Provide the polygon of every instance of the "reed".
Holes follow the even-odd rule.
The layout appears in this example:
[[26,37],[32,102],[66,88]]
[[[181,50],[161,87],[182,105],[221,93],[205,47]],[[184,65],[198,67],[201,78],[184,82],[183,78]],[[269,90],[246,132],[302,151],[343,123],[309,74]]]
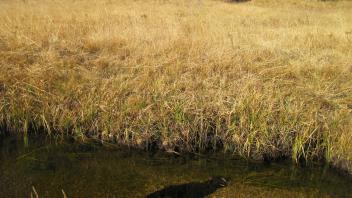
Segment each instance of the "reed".
[[297,161],[303,159],[307,161],[323,159],[351,171],[352,143],[352,24],[352,1],[329,2],[301,0],[293,1],[259,0],[236,4],[217,1],[129,1],[125,0],[79,1],[69,1],[29,0],[25,1],[5,0],[0,2],[0,123],[10,131],[26,134],[31,131],[45,131],[50,135],[71,135],[79,139],[91,137],[136,147],[157,148],[166,150],[199,152],[213,150],[220,150],[255,159],[289,157]]

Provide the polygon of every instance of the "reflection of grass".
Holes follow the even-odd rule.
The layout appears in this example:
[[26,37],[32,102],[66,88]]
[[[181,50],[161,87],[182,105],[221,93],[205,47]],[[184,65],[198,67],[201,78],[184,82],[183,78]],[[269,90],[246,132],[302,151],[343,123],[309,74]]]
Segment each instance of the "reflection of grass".
[[[296,180],[290,180],[290,178],[288,178],[287,172],[284,172],[284,174],[277,172],[276,172],[269,170],[270,171],[258,172],[254,172],[250,173],[244,178],[243,182],[244,184],[253,185],[264,187],[275,188],[285,188],[287,189],[292,188],[290,189],[298,188],[302,186],[308,187],[312,186],[309,182],[303,181],[296,178],[294,179]],[[305,184],[307,185],[302,185]]]
[[33,131],[45,131],[53,135],[69,134],[84,140],[87,136],[133,146],[164,148],[168,150],[185,150],[195,152],[214,149],[221,149],[256,159],[290,156],[295,160],[304,159],[324,159],[344,162],[346,169],[352,157],[351,136],[352,121],[351,106],[352,100],[351,45],[350,32],[352,28],[350,11],[352,5],[349,1],[328,2],[260,0],[239,4],[230,4],[218,1],[191,1],[163,2],[151,0],[147,2],[113,1],[25,1],[0,1],[0,119],[1,125],[16,131]]
[[[18,155],[29,150],[30,154],[19,159],[14,155],[9,154],[0,165],[0,184],[11,187],[2,192],[5,195],[15,192],[24,193],[29,193],[33,185],[39,195],[47,196],[62,197],[62,188],[69,197],[78,195],[84,197],[95,196],[102,197],[117,195],[124,197],[143,197],[147,194],[171,185],[205,181],[214,176],[225,176],[231,178],[229,186],[214,194],[221,194],[227,192],[237,195],[246,194],[248,190],[257,190],[270,195],[283,191],[292,196],[298,194],[308,195],[311,189],[319,189],[322,194],[345,193],[350,191],[348,180],[338,175],[334,174],[323,176],[321,169],[300,168],[288,162],[284,164],[267,164],[257,162],[253,164],[242,160],[230,160],[225,156],[220,157],[217,153],[212,158],[196,156],[185,159],[181,157],[169,156],[164,152],[157,153],[151,157],[149,153],[138,150],[114,149],[88,144],[47,144],[43,142],[38,144],[30,138],[29,148],[19,149]],[[41,145],[46,145],[47,149],[38,149],[34,152],[30,152]],[[323,174],[329,174],[330,170]],[[17,160],[14,164],[12,159]]]

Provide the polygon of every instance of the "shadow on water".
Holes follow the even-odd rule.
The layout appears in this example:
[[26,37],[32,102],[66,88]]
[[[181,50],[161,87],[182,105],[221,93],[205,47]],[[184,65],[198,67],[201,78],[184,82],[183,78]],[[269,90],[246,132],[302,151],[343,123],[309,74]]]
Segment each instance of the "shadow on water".
[[61,141],[45,138],[29,138],[28,146],[24,146],[23,139],[14,137],[0,138],[0,197],[29,197],[34,186],[40,197],[63,197],[63,191],[69,197],[205,197],[209,195],[213,197],[252,197],[258,194],[262,197],[347,197],[352,194],[352,183],[350,178],[342,176],[330,168],[321,166],[313,166],[299,167],[288,161],[268,163],[252,162],[231,158],[221,154],[204,157],[194,156],[177,156],[160,153],[151,154],[141,151],[122,148],[110,148],[95,142],[83,144],[72,141]]
[[242,3],[247,3],[251,1],[252,0],[225,0],[226,3],[237,3],[235,4]]
[[183,197],[192,198],[202,198],[213,193],[218,189],[227,186],[227,184],[229,180],[229,178],[219,177],[214,177],[207,181],[203,182],[193,182],[185,184],[178,185],[174,185],[170,186],[158,191],[151,194],[147,195],[147,198],[185,198]]

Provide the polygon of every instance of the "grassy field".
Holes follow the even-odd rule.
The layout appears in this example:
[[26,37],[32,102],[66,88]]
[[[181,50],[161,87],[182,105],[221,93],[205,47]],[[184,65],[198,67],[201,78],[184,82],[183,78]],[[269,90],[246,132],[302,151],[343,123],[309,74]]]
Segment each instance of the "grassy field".
[[0,125],[8,131],[26,134],[32,131],[45,131],[51,136],[72,135],[78,139],[90,137],[136,147],[157,148],[178,152],[225,151],[256,159],[272,159],[285,156],[297,161],[326,160],[343,169],[352,171],[352,1],[266,0],[255,0],[243,3],[227,3],[222,1],[164,0],[131,1],[123,0],[56,0],[1,0],[0,6]]

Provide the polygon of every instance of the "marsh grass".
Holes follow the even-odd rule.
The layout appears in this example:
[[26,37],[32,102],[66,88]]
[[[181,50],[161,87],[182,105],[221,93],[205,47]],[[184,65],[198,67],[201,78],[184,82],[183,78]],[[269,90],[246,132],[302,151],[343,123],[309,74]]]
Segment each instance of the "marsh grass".
[[293,1],[258,0],[240,4],[215,1],[112,1],[65,1],[30,0],[26,1],[0,1],[0,123],[10,131],[26,134],[31,131],[44,131],[53,136],[71,135],[79,139],[91,137],[135,147],[158,148],[167,150],[199,152],[213,150],[222,150],[254,159],[289,157],[297,161],[303,159],[307,161],[323,159],[336,162],[346,161],[345,165],[349,170],[352,153],[352,33],[352,3],[348,1],[328,2],[297,0]]

